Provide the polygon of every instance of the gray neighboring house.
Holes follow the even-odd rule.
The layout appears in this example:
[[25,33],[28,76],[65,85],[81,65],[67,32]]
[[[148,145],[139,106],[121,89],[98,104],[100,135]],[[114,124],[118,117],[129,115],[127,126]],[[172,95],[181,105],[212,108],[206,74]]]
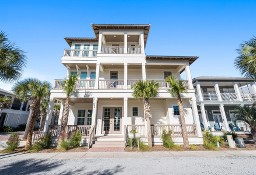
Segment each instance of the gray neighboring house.
[[9,109],[5,108],[1,110],[0,111],[0,127],[7,126],[16,127],[21,124],[26,124],[29,113],[29,103],[27,102],[24,103],[17,99],[15,97],[13,93],[0,88],[0,96],[6,96],[11,98],[12,99],[12,103],[10,108]]
[[210,129],[213,131],[217,131],[221,130],[224,131],[228,131],[232,130],[231,123],[238,126],[242,131],[250,131],[250,127],[245,122],[241,121],[235,121],[236,115],[237,115],[236,110],[237,106],[242,105],[251,105],[256,99],[256,86],[255,82],[251,79],[238,77],[225,77],[205,76],[201,76],[193,79],[193,85],[196,90],[197,104],[198,108],[201,127]]

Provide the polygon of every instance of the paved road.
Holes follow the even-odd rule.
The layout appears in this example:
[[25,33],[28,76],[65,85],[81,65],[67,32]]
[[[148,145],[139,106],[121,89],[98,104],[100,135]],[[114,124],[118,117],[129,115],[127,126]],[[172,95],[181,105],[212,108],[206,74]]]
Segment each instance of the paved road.
[[11,174],[21,175],[34,174],[75,174],[100,175],[125,174],[129,175],[136,174],[140,175],[161,174],[191,174],[189,175],[197,174],[237,174],[241,175],[252,174],[256,174],[256,151],[223,151],[219,152],[215,151],[204,151],[202,152],[194,151],[188,152],[157,152],[135,153],[130,153],[126,152],[120,153],[109,153],[105,152],[101,153],[92,152],[58,153],[45,153],[23,154],[19,153],[7,155],[0,155],[0,175]]

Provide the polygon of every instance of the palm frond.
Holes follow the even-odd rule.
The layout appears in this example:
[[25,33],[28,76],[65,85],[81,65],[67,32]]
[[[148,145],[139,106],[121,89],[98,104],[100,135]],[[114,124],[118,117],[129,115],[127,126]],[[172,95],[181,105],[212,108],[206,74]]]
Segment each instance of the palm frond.
[[158,95],[159,83],[155,81],[148,81],[150,80],[144,81],[140,80],[138,81],[134,84],[132,88],[133,90],[133,95],[135,98],[139,98],[148,99],[154,97],[156,97]]
[[181,93],[185,92],[185,91],[187,88],[183,80],[180,80],[172,76],[168,76],[170,77],[167,77],[165,81],[168,83],[169,83],[169,87],[170,87],[169,91],[172,95],[176,97],[180,97]]

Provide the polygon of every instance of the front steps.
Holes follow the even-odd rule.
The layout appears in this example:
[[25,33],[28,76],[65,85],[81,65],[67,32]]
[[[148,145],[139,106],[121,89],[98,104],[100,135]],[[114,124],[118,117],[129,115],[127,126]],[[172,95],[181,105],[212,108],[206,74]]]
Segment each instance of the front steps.
[[95,142],[92,146],[92,148],[88,151],[95,152],[117,152],[124,151],[125,144],[124,137],[123,135],[107,135],[105,136],[99,136],[95,138]]

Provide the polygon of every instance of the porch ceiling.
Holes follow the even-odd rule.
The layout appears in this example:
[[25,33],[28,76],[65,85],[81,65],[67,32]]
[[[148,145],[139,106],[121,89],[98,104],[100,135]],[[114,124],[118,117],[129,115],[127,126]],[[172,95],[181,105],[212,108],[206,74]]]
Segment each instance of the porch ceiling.
[[104,35],[106,43],[107,42],[124,42],[124,35]]
[[149,69],[178,69],[179,65],[146,65],[146,68]]
[[70,98],[70,102],[73,103],[93,103],[93,98]]
[[65,64],[66,66],[67,67],[71,69],[77,69],[77,67],[80,69],[87,69],[87,67],[88,65],[90,69],[95,69],[96,68],[96,64],[94,63],[86,63],[88,64],[82,63],[75,63],[77,64],[72,63],[70,64]]

